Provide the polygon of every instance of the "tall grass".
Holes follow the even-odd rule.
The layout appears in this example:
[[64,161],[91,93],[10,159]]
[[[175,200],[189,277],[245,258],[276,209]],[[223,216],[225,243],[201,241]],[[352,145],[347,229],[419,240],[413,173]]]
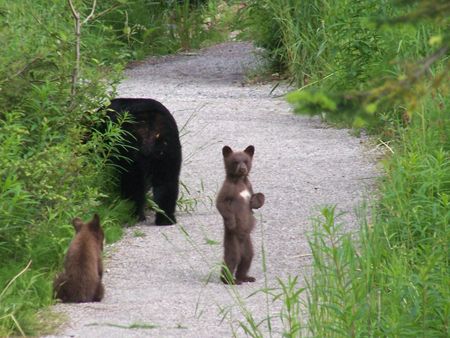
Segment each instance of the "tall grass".
[[[129,47],[130,57],[134,59],[140,59],[149,54],[167,54],[199,48],[212,43],[222,42],[227,39],[231,13],[230,7],[226,2],[218,0],[202,1],[187,0],[179,1],[146,1],[130,2],[121,6],[120,10],[109,13],[104,19],[105,24],[111,26],[118,38]],[[111,6],[114,1],[106,1],[102,6]]]
[[374,30],[370,28],[370,22],[366,19],[372,15],[385,15],[391,12],[390,1],[373,2],[365,1],[348,1],[308,0],[304,1],[286,0],[278,1],[264,0],[262,1],[250,1],[246,12],[244,24],[250,37],[254,37],[256,43],[267,49],[272,60],[283,70],[296,80],[298,85],[305,85],[315,81],[320,81],[331,76],[330,81],[334,82],[338,81],[342,85],[355,85],[367,76],[371,70],[366,68],[375,66],[378,60],[388,56],[379,39],[379,34]]
[[380,187],[381,197],[372,215],[373,223],[363,219],[357,242],[348,235],[342,235],[332,209],[326,209],[310,244],[314,255],[314,272],[309,285],[310,332],[315,336],[378,336],[401,337],[409,336],[442,337],[449,335],[450,292],[448,268],[449,264],[448,252],[450,235],[449,225],[450,217],[449,206],[450,180],[450,149],[449,145],[450,121],[446,113],[449,102],[448,98],[428,99],[422,108],[420,119],[414,122],[410,129],[403,131],[394,148],[396,153],[386,162],[386,174]]
[[[449,250],[450,232],[450,119],[447,112],[450,102],[448,95],[444,97],[436,93],[425,98],[419,114],[420,118],[414,120],[408,129],[401,129],[399,139],[391,143],[394,153],[384,160],[385,175],[379,184],[379,199],[373,200],[369,218],[366,208],[361,208],[359,216],[360,228],[356,233],[347,233],[336,206],[325,207],[313,223],[313,230],[308,238],[312,256],[312,273],[303,273],[279,282],[278,290],[261,289],[270,296],[273,306],[278,299],[282,304],[278,317],[272,317],[271,322],[282,321],[282,333],[269,331],[271,335],[279,334],[285,337],[443,337],[449,336],[450,300]],[[247,328],[246,333],[253,337],[263,337],[266,332],[247,310],[243,313],[246,320],[239,326]]]
[[[286,325],[282,335],[290,337],[310,336],[317,337],[449,337],[450,300],[449,249],[450,231],[450,148],[449,83],[445,75],[448,70],[448,55],[430,69],[430,78],[421,79],[417,84],[403,87],[400,96],[378,105],[355,107],[348,101],[336,101],[336,93],[364,93],[383,84],[386,79],[404,78],[416,63],[434,51],[433,39],[446,40],[449,17],[403,25],[376,27],[377,19],[393,19],[398,15],[406,15],[417,6],[433,6],[433,1],[416,1],[399,8],[391,1],[315,1],[277,1],[249,1],[245,24],[258,43],[268,49],[269,56],[277,67],[287,72],[301,88],[291,98],[300,113],[332,111],[334,120],[368,128],[389,140],[392,153],[383,160],[385,172],[379,183],[379,190],[371,202],[370,217],[361,215],[359,232],[346,235],[336,207],[325,208],[315,223],[310,239],[310,246],[313,256],[313,273],[306,281],[305,291],[295,278],[280,282],[280,294],[286,295],[280,315],[293,325]],[[307,320],[301,321],[301,311],[307,312]]]
[[[383,131],[390,137],[398,122],[410,113],[403,102],[396,102],[391,98],[397,93],[404,97],[405,91],[395,85],[382,87],[388,79],[403,79],[413,72],[413,62],[418,62],[437,48],[431,41],[446,41],[448,23],[448,19],[424,20],[392,27],[380,23],[392,21],[417,7],[416,2],[428,6],[433,0],[414,1],[402,7],[396,6],[396,2],[388,1],[309,0],[301,1],[286,0],[280,1],[264,0],[262,1],[250,1],[247,10],[243,12],[242,26],[246,29],[248,38],[255,38],[256,43],[267,49],[268,56],[278,71],[286,73],[300,88],[290,96],[290,101],[296,105],[299,112],[326,116],[327,121],[351,124],[355,127]],[[412,94],[407,100],[414,103],[417,97]],[[384,97],[387,100],[374,103],[373,101]],[[382,88],[370,92],[378,86]]]
[[[219,2],[194,3],[174,1],[160,3],[155,10],[154,1],[99,1],[94,15],[81,29],[81,44],[80,73],[76,95],[71,95],[71,76],[75,63],[75,39],[73,18],[66,0],[47,1],[39,0],[8,1],[0,0],[0,44],[4,47],[0,57],[0,310],[0,336],[38,334],[41,326],[35,314],[37,310],[53,302],[51,283],[73,235],[71,219],[76,216],[89,220],[94,212],[99,213],[108,243],[118,239],[122,231],[121,224],[130,220],[130,204],[119,200],[113,183],[114,171],[108,161],[123,141],[120,125],[110,125],[101,133],[92,129],[104,119],[97,108],[107,103],[121,77],[125,61],[156,51],[166,52],[193,47],[202,43],[202,38],[211,37],[213,30],[202,29],[205,15],[214,15]],[[92,1],[73,1],[83,19],[90,13]],[[153,37],[158,37],[158,31],[164,32],[158,46],[166,46],[161,51],[152,47]],[[169,20],[179,31],[172,36],[167,35]],[[145,21],[145,25],[139,26],[140,20]],[[214,18],[213,24],[220,22]]]

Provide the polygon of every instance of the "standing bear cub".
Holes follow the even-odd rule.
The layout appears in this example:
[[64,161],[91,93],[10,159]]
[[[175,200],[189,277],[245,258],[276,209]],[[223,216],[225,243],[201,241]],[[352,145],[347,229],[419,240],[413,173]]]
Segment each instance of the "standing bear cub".
[[166,107],[156,100],[147,99],[119,98],[111,101],[107,114],[114,123],[126,112],[131,115],[133,122],[126,122],[121,127],[126,131],[125,138],[128,146],[120,150],[119,156],[114,160],[120,171],[120,187],[122,197],[133,201],[135,205],[135,213],[140,222],[146,219],[144,211],[146,203],[146,194],[152,187],[154,201],[163,212],[156,212],[155,225],[170,225],[176,223],[175,212],[179,189],[179,179],[182,157],[178,128],[175,120]]
[[92,220],[88,223],[84,223],[78,218],[73,219],[73,225],[76,231],[75,236],[70,245],[64,261],[64,271],[55,278],[54,285],[54,293],[56,297],[64,302],[98,302],[103,298],[104,288],[101,280],[103,273],[102,256],[104,234],[100,224],[99,216],[95,214]]
[[253,156],[255,150],[254,146],[250,145],[242,152],[235,152],[228,146],[223,147],[222,152],[224,160],[226,175],[225,180],[216,200],[216,206],[223,218],[224,224],[224,260],[225,266],[222,268],[221,277],[222,282],[226,284],[240,284],[243,282],[254,282],[255,278],[247,275],[253,258],[253,248],[250,236],[255,224],[255,219],[252,209],[257,209],[263,206],[266,197],[261,193],[254,194],[248,176],[251,169]]

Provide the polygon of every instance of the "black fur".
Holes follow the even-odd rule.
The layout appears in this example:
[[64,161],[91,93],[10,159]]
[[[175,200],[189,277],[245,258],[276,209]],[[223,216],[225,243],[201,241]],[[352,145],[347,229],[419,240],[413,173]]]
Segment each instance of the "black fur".
[[153,198],[156,203],[165,214],[156,212],[155,225],[167,225],[176,223],[175,210],[179,187],[179,179],[182,157],[181,146],[176,121],[166,107],[156,100],[148,99],[119,98],[111,101],[107,114],[115,122],[118,116],[127,111],[133,118],[135,123],[124,123],[122,128],[132,135],[126,135],[127,140],[135,149],[122,149],[120,155],[129,159],[115,159],[116,164],[121,167],[120,174],[120,185],[122,197],[134,201],[136,209],[135,211],[140,221],[145,220],[144,208],[146,200],[145,196],[149,189],[153,188]]

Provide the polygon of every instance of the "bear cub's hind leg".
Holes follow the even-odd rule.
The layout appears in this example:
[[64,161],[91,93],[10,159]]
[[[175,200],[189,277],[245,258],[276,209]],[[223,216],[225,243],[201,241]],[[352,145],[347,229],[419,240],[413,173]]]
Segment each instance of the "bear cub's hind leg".
[[240,282],[254,282],[256,279],[253,277],[247,275],[254,255],[252,243],[249,234],[240,244],[241,259],[237,267],[236,276],[236,280]]
[[239,245],[237,240],[233,234],[226,232],[224,240],[224,267],[222,267],[221,276],[221,281],[225,284],[240,284],[240,282],[234,279],[234,273],[240,261],[241,257]]
[[99,302],[103,299],[104,293],[104,287],[102,283],[103,282],[99,282],[93,298],[94,303],[95,302]]

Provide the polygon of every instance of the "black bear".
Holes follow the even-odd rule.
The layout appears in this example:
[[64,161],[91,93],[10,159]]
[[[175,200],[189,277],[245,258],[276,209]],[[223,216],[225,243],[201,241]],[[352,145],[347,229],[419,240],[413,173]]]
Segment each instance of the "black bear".
[[75,229],[75,235],[70,245],[65,258],[64,265],[64,271],[57,276],[54,281],[54,289],[55,297],[65,302],[98,302],[102,300],[104,293],[104,287],[102,283],[103,267],[102,260],[102,256],[104,233],[100,224],[99,216],[95,214],[92,220],[88,223],[84,223],[78,218],[73,219],[73,225]]
[[156,100],[140,98],[118,98],[112,100],[106,112],[113,122],[117,121],[118,117],[127,112],[131,115],[133,122],[123,123],[122,128],[127,132],[124,136],[129,146],[121,149],[119,156],[114,160],[120,171],[120,185],[122,197],[135,202],[135,212],[139,221],[145,220],[146,193],[152,188],[154,201],[163,212],[156,212],[155,225],[170,225],[176,223],[175,212],[179,189],[179,177],[181,168],[182,154],[178,128],[175,120],[167,108]]

